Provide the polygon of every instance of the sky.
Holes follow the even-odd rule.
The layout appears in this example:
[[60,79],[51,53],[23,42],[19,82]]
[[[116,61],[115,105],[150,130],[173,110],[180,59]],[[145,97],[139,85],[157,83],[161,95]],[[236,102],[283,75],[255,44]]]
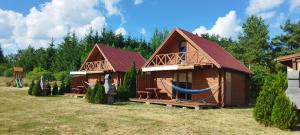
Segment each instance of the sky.
[[36,48],[43,47],[48,47],[50,41],[52,37],[58,44],[68,32],[75,32],[79,38],[83,37],[91,28],[100,32],[105,27],[112,29],[117,34],[121,34],[125,36],[131,36],[135,38],[141,38],[149,41],[155,29],[166,29],[171,30],[177,27],[181,28],[199,35],[204,33],[213,34],[217,34],[223,37],[237,39],[238,35],[242,32],[242,23],[251,15],[261,16],[269,26],[270,34],[271,38],[282,33],[280,27],[288,18],[295,22],[299,20],[300,12],[300,0],[204,0],[0,0],[0,43],[4,51],[5,55],[18,52],[16,50],[26,48],[30,45]]

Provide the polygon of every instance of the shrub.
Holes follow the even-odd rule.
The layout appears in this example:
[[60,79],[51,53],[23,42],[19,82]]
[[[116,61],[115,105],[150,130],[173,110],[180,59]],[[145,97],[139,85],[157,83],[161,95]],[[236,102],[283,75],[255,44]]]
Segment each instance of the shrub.
[[7,88],[8,87],[12,86],[12,82],[11,81],[7,81],[6,84]]
[[95,96],[94,92],[95,94],[94,89],[91,89],[90,86],[87,90],[86,95],[86,97],[85,97],[88,102],[90,103],[94,103],[94,94]]
[[257,121],[264,124],[265,125],[272,125],[271,116],[274,103],[274,102],[279,93],[284,92],[287,86],[287,81],[284,80],[284,78],[286,78],[283,73],[279,73],[274,76],[272,76],[265,78],[265,83],[264,81],[263,89],[260,93],[258,98],[257,99],[255,107],[253,113],[254,116]]
[[34,68],[33,71],[29,72],[26,76],[28,79],[32,80],[36,80],[40,79],[41,76],[43,76],[47,79],[49,80],[53,80],[54,78],[53,74],[51,74],[53,73],[42,68],[38,67],[39,68]]
[[47,88],[47,92],[46,92],[48,96],[51,95],[51,87],[50,83],[48,83],[46,84]]
[[100,83],[97,83],[94,89],[95,89],[95,92],[94,103],[98,104],[103,103],[104,103],[105,91],[105,90],[104,86],[99,84]]
[[66,71],[60,71],[62,72],[58,72],[54,74],[55,78],[55,80],[64,81],[68,75],[69,73]]
[[137,70],[136,72],[135,62],[133,62],[131,67],[129,71],[125,73],[124,77],[124,81],[122,85],[120,86],[119,87],[117,91],[117,100],[124,101],[129,101],[127,100],[131,97],[135,97],[136,91],[136,78]]
[[67,77],[65,80],[66,84],[65,82],[66,86],[65,84],[65,91],[66,93],[70,93],[71,91],[71,81],[70,77]]
[[3,75],[6,77],[11,77],[13,75],[12,70],[13,69],[9,68],[7,69],[3,72]]
[[129,97],[128,96],[128,92],[123,86],[119,86],[117,89],[117,93],[116,98],[117,101],[127,101]]
[[4,71],[8,69],[12,70],[10,69],[12,69],[10,65],[6,64],[0,64],[0,76],[4,76]]
[[52,92],[52,96],[59,94],[58,93],[58,86],[56,82],[55,82],[53,86]]
[[29,87],[28,91],[28,95],[32,95],[32,92],[35,85],[34,81],[33,79]]
[[42,92],[42,90],[40,86],[40,81],[38,81],[34,86],[32,90],[32,95],[36,96],[40,96]]
[[64,95],[65,91],[65,85],[63,81],[62,80],[59,91],[59,95]]
[[298,119],[297,118],[297,113],[294,109],[290,101],[286,95],[284,94],[286,93],[281,93],[276,99],[274,104],[271,117],[272,123],[275,126],[280,128],[281,129],[288,129],[297,124]]

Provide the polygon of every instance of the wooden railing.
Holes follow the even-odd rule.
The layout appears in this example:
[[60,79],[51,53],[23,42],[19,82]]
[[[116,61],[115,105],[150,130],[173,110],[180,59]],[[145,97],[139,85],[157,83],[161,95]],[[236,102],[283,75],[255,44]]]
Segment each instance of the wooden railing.
[[98,61],[86,62],[85,64],[81,69],[81,70],[90,71],[103,71],[110,70],[108,63],[106,60],[101,60],[103,61]]
[[197,64],[201,64],[205,65],[208,64],[212,64],[205,61],[205,57],[201,55],[200,54],[198,51],[193,51],[191,52],[183,52],[173,53],[163,54],[159,54],[155,56],[154,56],[149,65],[149,66],[153,66],[170,65],[178,65],[183,64],[188,65]]

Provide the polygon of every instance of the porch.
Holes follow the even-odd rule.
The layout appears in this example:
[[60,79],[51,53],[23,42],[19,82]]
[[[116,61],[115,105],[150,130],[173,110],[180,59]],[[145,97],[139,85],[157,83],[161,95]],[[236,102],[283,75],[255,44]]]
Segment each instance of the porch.
[[175,106],[178,107],[184,107],[195,108],[193,109],[198,110],[202,108],[216,108],[221,107],[216,103],[206,103],[194,101],[177,100],[175,99],[168,100],[162,99],[148,99],[134,98],[130,98],[129,101],[134,102],[138,102],[142,103],[151,104],[165,105],[169,107]]

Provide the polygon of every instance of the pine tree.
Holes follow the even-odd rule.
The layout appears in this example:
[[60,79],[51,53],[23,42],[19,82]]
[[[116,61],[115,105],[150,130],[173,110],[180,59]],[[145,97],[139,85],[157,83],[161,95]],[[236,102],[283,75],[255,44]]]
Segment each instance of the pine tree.
[[56,82],[55,82],[53,86],[52,92],[52,96],[59,94],[58,93],[58,86]]
[[33,79],[29,87],[28,91],[28,95],[32,95],[32,92],[35,85],[34,81]]
[[65,85],[63,81],[62,80],[59,90],[59,95],[64,95],[65,91]]
[[40,85],[40,81],[38,81],[34,86],[32,91],[32,95],[36,96],[40,96],[42,92],[41,86]]
[[94,103],[99,104],[104,102],[105,90],[104,86],[99,84],[98,82],[95,87],[95,88],[94,92],[95,90]]
[[0,43],[0,63],[5,63],[5,59],[1,45]]
[[47,90],[47,96],[50,96],[51,94],[51,87],[50,83],[48,83],[46,84]]
[[125,101],[129,99],[131,97],[135,97],[136,93],[136,77],[137,73],[135,63],[134,61],[131,66],[131,67],[128,72],[126,72],[124,76],[124,80],[123,84],[119,87],[117,91],[119,100]]

